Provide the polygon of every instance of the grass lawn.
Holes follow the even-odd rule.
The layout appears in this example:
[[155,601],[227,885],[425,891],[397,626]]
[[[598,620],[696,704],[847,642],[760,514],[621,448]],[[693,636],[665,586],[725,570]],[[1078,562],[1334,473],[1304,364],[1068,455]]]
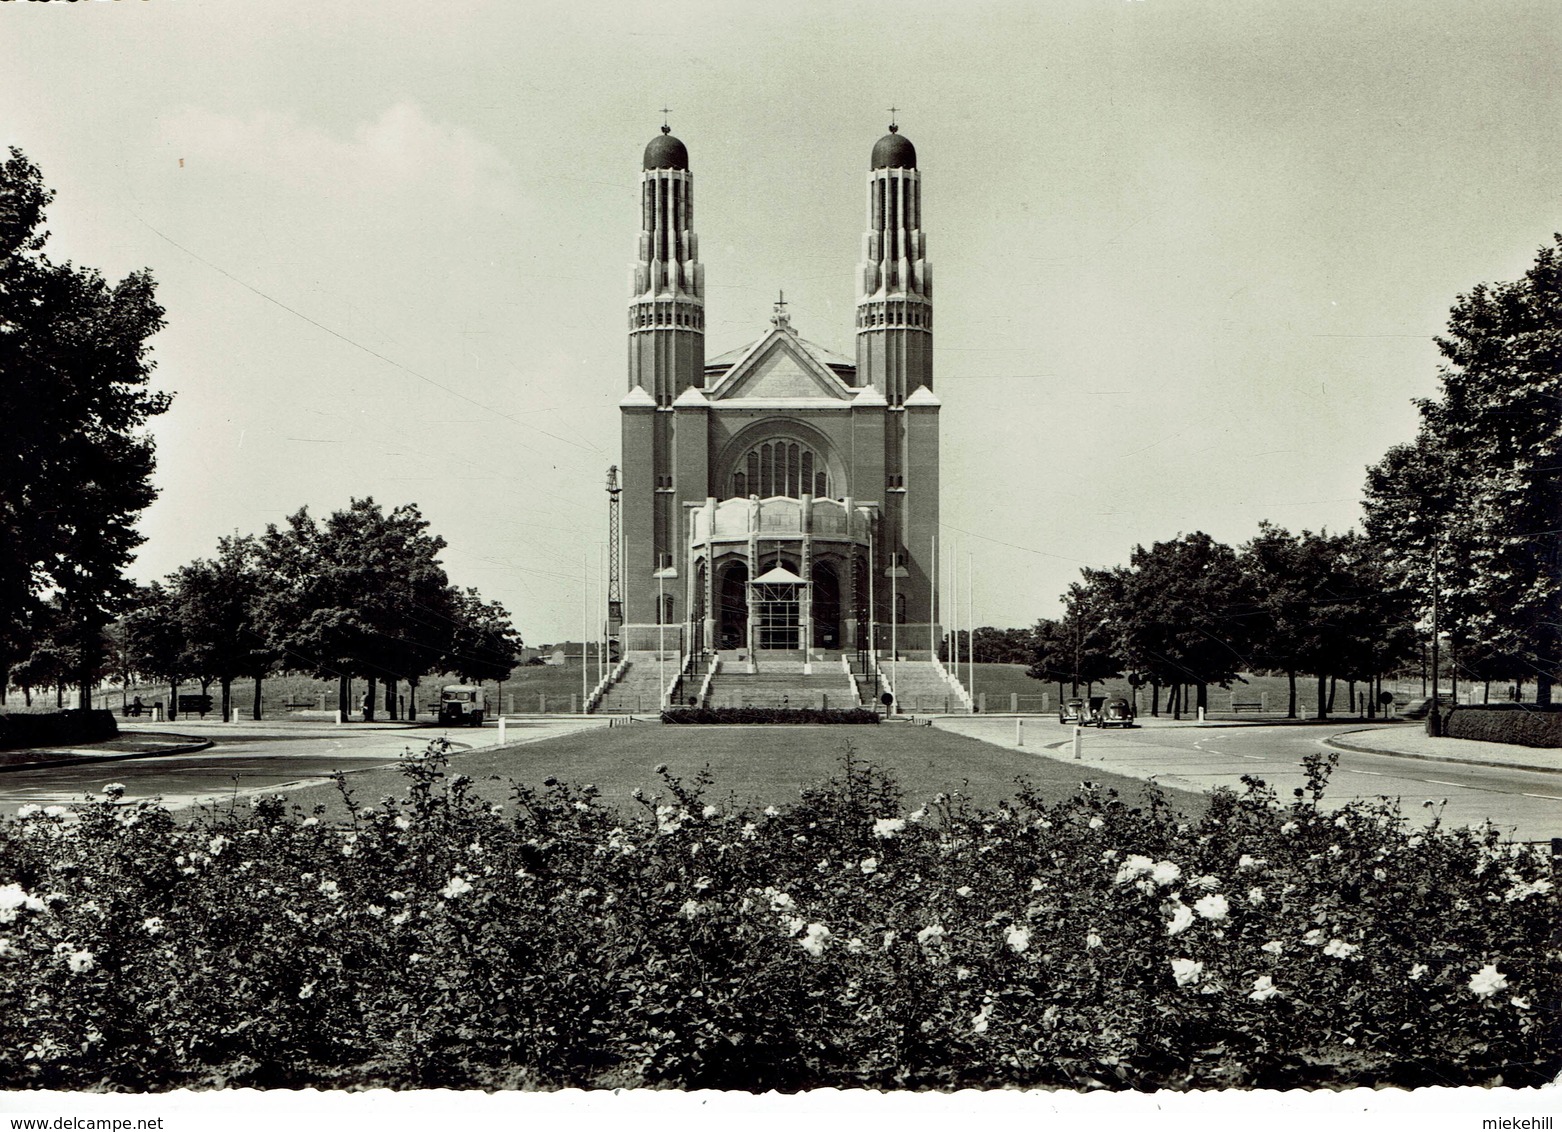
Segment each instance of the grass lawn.
[[[845,745],[850,741],[858,758],[888,770],[901,787],[909,810],[940,792],[962,791],[983,807],[1014,795],[1017,778],[1024,776],[1049,802],[1069,798],[1080,790],[1080,772],[1060,762],[930,728],[895,725],[864,726],[674,727],[648,725],[592,730],[524,745],[452,755],[449,771],[473,777],[476,791],[491,801],[507,801],[511,779],[537,785],[550,775],[577,784],[594,783],[608,802],[633,806],[630,795],[637,786],[649,794],[666,791],[654,768],[661,763],[687,782],[708,763],[715,779],[706,796],[719,804],[735,799],[777,805],[795,800],[800,787],[824,781],[841,770]],[[371,805],[387,794],[402,796],[406,782],[397,769],[391,768],[354,772],[347,780],[358,802]],[[334,786],[293,791],[290,798],[308,808],[324,802],[332,819],[344,815]],[[1134,801],[1143,797],[1144,784],[1137,780],[1096,772],[1090,778]],[[1172,791],[1176,807],[1193,817],[1203,813],[1204,795]]]

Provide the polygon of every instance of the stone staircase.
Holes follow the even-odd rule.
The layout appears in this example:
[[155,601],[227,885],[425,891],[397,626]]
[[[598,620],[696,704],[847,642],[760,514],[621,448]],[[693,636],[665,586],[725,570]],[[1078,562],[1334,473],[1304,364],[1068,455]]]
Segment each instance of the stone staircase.
[[723,652],[721,668],[712,680],[707,706],[714,708],[751,706],[763,707],[818,708],[844,709],[857,706],[850,680],[840,662],[839,654],[823,654],[812,661],[810,674],[805,674],[802,652],[759,652],[755,657],[757,672],[749,673],[747,659],[739,660],[738,654]]
[[898,711],[902,713],[968,714],[969,710],[963,698],[936,663],[930,660],[912,660],[902,659],[897,663],[881,655],[878,667],[887,681],[893,681]]
[[621,677],[606,692],[594,710],[594,714],[658,713],[661,709],[661,697],[664,689],[663,676],[670,682],[678,672],[679,656],[675,653],[667,654],[664,667],[657,652],[630,651],[626,656],[627,665]]

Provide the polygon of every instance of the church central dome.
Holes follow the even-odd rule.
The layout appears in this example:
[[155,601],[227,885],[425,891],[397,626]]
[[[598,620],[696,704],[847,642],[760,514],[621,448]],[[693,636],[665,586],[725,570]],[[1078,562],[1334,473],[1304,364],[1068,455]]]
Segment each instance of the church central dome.
[[872,152],[871,169],[890,168],[916,169],[916,152],[912,142],[898,134],[898,127],[891,125],[889,132],[876,143]]
[[670,134],[668,127],[664,126],[661,135],[657,136],[647,146],[644,154],[643,168],[647,170],[658,169],[672,169],[687,170],[689,166],[686,147],[680,140]]

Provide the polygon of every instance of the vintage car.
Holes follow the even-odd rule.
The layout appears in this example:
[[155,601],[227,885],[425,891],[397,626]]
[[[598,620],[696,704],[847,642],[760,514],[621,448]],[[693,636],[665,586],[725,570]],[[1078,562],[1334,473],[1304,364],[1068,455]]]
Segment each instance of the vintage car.
[[1121,697],[1114,697],[1104,700],[1096,720],[1099,729],[1117,725],[1126,728],[1134,726],[1134,710],[1129,701]]
[[1072,723],[1081,724],[1085,722],[1086,706],[1082,699],[1074,698],[1063,702],[1059,710],[1059,720],[1060,724]]

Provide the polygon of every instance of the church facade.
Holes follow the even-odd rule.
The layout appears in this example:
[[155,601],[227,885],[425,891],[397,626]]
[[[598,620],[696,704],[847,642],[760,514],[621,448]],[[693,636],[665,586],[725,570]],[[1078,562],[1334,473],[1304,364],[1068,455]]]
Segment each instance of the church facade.
[[865,229],[856,276],[855,358],[841,357],[801,337],[780,301],[765,332],[746,346],[707,360],[704,339],[705,283],[695,230],[693,176],[686,147],[666,129],[646,147],[641,176],[641,228],[628,312],[628,391],[622,402],[622,646],[629,650],[736,650],[751,660],[773,650],[816,659],[833,651],[897,646],[901,652],[931,649],[938,638],[934,567],[939,516],[939,400],[932,390],[932,282],[922,225],[921,179],[914,146],[893,127],[873,148],[866,180]]

